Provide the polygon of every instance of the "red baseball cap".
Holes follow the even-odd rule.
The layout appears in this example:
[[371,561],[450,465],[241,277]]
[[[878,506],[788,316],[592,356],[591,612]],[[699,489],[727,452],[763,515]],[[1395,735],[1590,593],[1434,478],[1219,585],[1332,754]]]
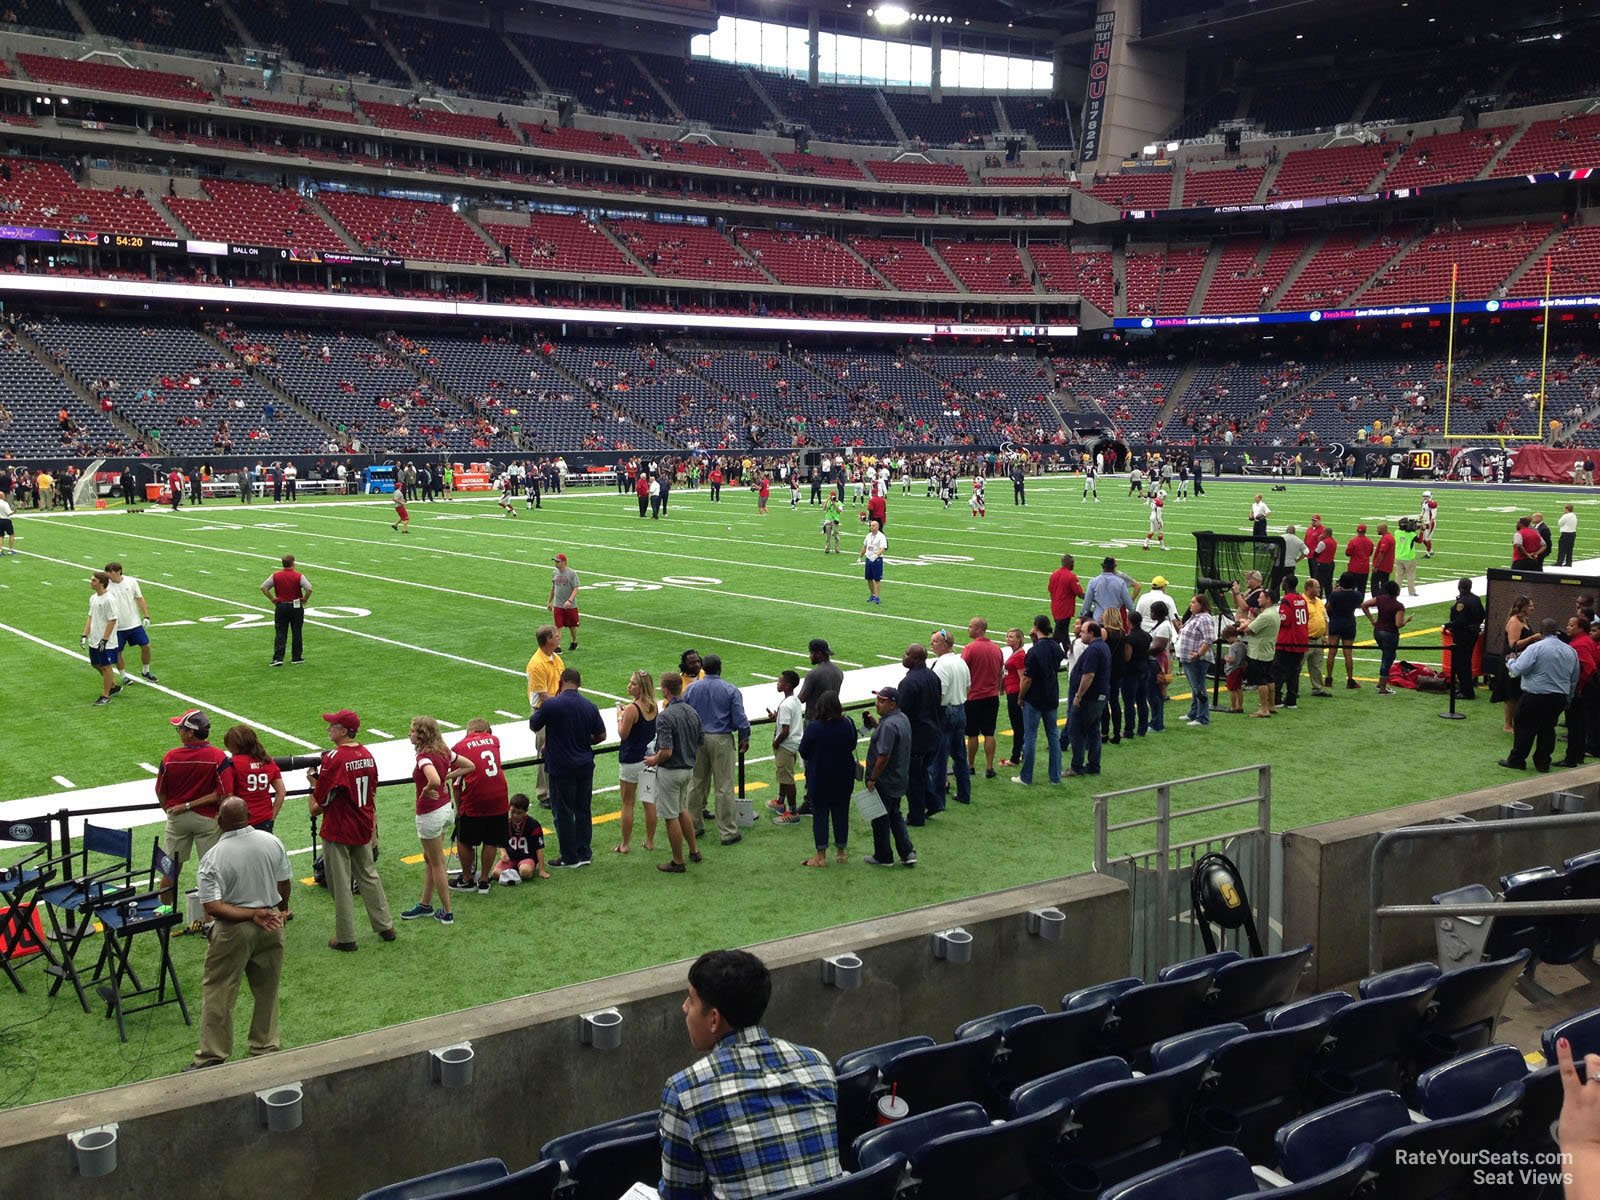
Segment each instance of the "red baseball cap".
[[557,554],[552,561],[563,563],[567,562],[567,556],[564,554]]
[[170,725],[185,728],[203,737],[208,736],[210,728],[209,716],[199,709],[189,709],[178,716],[170,719]]
[[360,727],[360,717],[354,712],[347,709],[321,715],[325,722],[339,724],[352,733],[357,732]]
[[1357,533],[1365,533],[1367,530],[1367,526],[1365,523],[1357,524]]

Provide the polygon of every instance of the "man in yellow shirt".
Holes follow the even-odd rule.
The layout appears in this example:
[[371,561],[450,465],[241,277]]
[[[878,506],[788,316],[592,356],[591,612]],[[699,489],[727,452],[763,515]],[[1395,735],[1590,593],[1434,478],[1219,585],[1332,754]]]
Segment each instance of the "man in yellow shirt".
[[[528,696],[531,709],[536,712],[544,703],[560,691],[560,679],[565,666],[558,652],[560,641],[559,631],[552,625],[541,625],[536,631],[538,648],[527,664]],[[549,797],[549,780],[542,761],[537,768],[536,785],[537,798],[542,807],[551,808]],[[536,747],[541,754],[545,748],[546,732],[541,728],[536,734]]]
[[1309,645],[1306,666],[1312,685],[1310,696],[1331,696],[1332,692],[1325,686],[1323,652],[1327,630],[1326,606],[1319,581],[1308,579],[1303,592],[1308,614],[1307,632]]
[[43,510],[51,510],[54,505],[54,490],[55,482],[53,476],[46,470],[41,468],[36,474],[35,479],[39,496],[39,507]]

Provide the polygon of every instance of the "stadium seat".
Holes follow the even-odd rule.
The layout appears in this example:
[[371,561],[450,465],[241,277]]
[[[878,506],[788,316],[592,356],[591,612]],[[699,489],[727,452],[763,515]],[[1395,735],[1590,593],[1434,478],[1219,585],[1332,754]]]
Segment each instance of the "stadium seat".
[[1149,1046],[1155,1041],[1193,1028],[1201,1011],[1202,1002],[1210,988],[1211,976],[1202,974],[1193,977],[1149,984],[1126,979],[1073,993],[1063,998],[1062,1009],[1071,1010],[1112,996],[1111,1009],[1102,1034],[1107,1053],[1119,1054],[1138,1065],[1146,1061]]
[[1331,1171],[1302,1182],[1279,1187],[1262,1188],[1248,1158],[1234,1147],[1220,1147],[1187,1156],[1176,1162],[1151,1169],[1103,1192],[1099,1200],[1228,1200],[1240,1200],[1259,1191],[1280,1200],[1345,1200],[1355,1194],[1371,1152],[1353,1154],[1348,1161]]
[[933,1038],[925,1035],[917,1035],[847,1053],[835,1062],[836,1075],[842,1075],[867,1066],[880,1069],[896,1056],[910,1050],[932,1047],[938,1044]]
[[1422,1032],[1424,1040],[1434,1039],[1418,1058],[1436,1063],[1465,1051],[1485,1046],[1492,1040],[1493,1026],[1513,985],[1529,964],[1531,954],[1525,949],[1503,960],[1474,964],[1442,974],[1434,963],[1411,964],[1362,980],[1358,986],[1363,999],[1372,999],[1431,984],[1436,988]]
[[[1316,1022],[1287,1029],[1250,1033],[1240,1024],[1231,1024],[1167,1039],[1152,1048],[1152,1068],[1165,1071],[1199,1059],[1206,1068],[1190,1127],[1190,1145],[1235,1145],[1257,1162],[1271,1159],[1274,1131],[1302,1112],[1307,1083],[1323,1041],[1324,1023]],[[1219,1036],[1219,1031],[1235,1031],[1232,1036]]]
[[1363,1184],[1363,1195],[1400,1200],[1427,1200],[1452,1194],[1471,1180],[1477,1167],[1472,1154],[1495,1142],[1514,1111],[1514,1097],[1508,1095],[1474,1112],[1446,1119],[1414,1122],[1402,1098],[1392,1090],[1379,1090],[1309,1113],[1281,1129],[1277,1137],[1280,1167],[1288,1178],[1300,1181],[1336,1168],[1369,1145],[1372,1149],[1371,1168],[1373,1176]]
[[1046,1015],[1043,1007],[1035,1004],[1016,1007],[966,1021],[955,1029],[954,1038],[958,1041],[984,1037],[995,1031],[1003,1035],[1014,1025],[1023,1020]]
[[1110,1009],[1110,1000],[1103,1000],[1066,1011],[1025,1019],[1009,1027],[1002,1036],[1002,1054],[998,1065],[999,1079],[1013,1089],[1023,1083],[1084,1062],[1101,1053],[1101,1031]]
[[[1562,865],[1567,880],[1569,899],[1600,899],[1600,849],[1569,858]],[[1600,913],[1588,916],[1569,919],[1567,923],[1575,927],[1567,935],[1580,945],[1585,941],[1592,946],[1600,937]]]
[[1189,1112],[1205,1068],[1204,1061],[1194,1061],[1167,1071],[1137,1077],[1124,1059],[1107,1057],[1033,1081],[1014,1091],[1009,1101],[1013,1117],[1028,1117],[1047,1111],[1070,1117],[1050,1153],[1058,1195],[1087,1197],[1132,1175],[1178,1157],[1183,1148]]
[[1551,1063],[1556,1062],[1556,1042],[1563,1037],[1570,1042],[1574,1059],[1579,1061],[1587,1054],[1600,1052],[1600,1007],[1574,1015],[1547,1027],[1541,1036],[1541,1047],[1545,1057]]
[[1209,1023],[1241,1021],[1256,1028],[1262,1027],[1265,1010],[1290,1002],[1311,956],[1312,947],[1309,944],[1277,954],[1247,959],[1230,950],[1165,967],[1158,976],[1162,982],[1210,974],[1211,984],[1199,1018]]
[[568,1193],[570,1200],[615,1200],[629,1190],[635,1182],[654,1185],[661,1179],[661,1143],[654,1119],[649,1130],[639,1134],[591,1143],[578,1150],[576,1158],[568,1162],[565,1174],[571,1189]]
[[865,1064],[847,1072],[836,1072],[837,1116],[837,1135],[842,1159],[848,1168],[855,1166],[850,1151],[856,1138],[877,1125],[877,1115],[875,1103],[879,1074],[877,1065]]
[[540,1160],[556,1161],[569,1170],[583,1152],[592,1146],[629,1138],[645,1133],[657,1133],[659,1114],[655,1109],[562,1135],[544,1144],[540,1151]]
[[1226,950],[1200,956],[1163,967],[1158,973],[1158,981],[1166,982],[1180,979],[1214,975],[1222,966],[1238,961],[1243,957],[1236,951]]
[[990,1119],[981,1105],[973,1102],[963,1102],[912,1115],[874,1129],[858,1138],[852,1148],[861,1170],[866,1170],[883,1161],[896,1158],[907,1158],[916,1150],[935,1138],[966,1131],[988,1128]]
[[993,1031],[981,1036],[930,1047],[911,1049],[897,1055],[880,1068],[881,1082],[909,1104],[913,1113],[929,1111],[964,1101],[985,1099],[990,1067],[1000,1040],[999,1032]]
[[1490,1103],[1503,1088],[1523,1080],[1528,1073],[1527,1065],[1520,1051],[1514,1046],[1499,1044],[1465,1053],[1420,1074],[1414,1083],[1413,1090],[1417,1110],[1430,1119],[1449,1118],[1479,1109]]
[[448,1193],[449,1200],[550,1200],[561,1181],[562,1173],[560,1164],[549,1160],[542,1160],[529,1167],[512,1173],[501,1179],[491,1180]]
[[874,1163],[871,1167],[848,1173],[838,1179],[816,1186],[785,1193],[785,1200],[891,1200],[900,1186],[905,1167],[905,1158],[899,1155],[889,1155]]
[[917,1181],[915,1191],[920,1200],[1001,1200],[1020,1195],[1032,1195],[1051,1179],[1049,1148],[1064,1123],[1060,1114],[1044,1111],[1030,1117],[994,1123],[980,1128],[937,1136],[910,1151],[910,1173]]
[[465,1189],[505,1179],[509,1173],[505,1163],[497,1158],[488,1158],[452,1167],[366,1192],[358,1200],[423,1200],[430,1197],[453,1197]]
[[[1357,1092],[1398,1086],[1406,1056],[1423,1022],[1434,988],[1430,985],[1372,1000],[1355,1000],[1340,1005],[1327,1018],[1324,1041],[1318,1059],[1313,1081],[1328,1095],[1347,1094],[1352,1085]],[[1296,1003],[1270,1013],[1267,1022],[1272,1029],[1294,1028],[1314,1011]],[[1309,1019],[1320,1019],[1321,1012]]]

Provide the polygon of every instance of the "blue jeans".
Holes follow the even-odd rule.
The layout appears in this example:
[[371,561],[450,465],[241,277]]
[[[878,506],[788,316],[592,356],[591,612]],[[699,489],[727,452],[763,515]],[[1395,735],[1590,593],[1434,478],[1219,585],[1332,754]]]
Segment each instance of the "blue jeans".
[[1192,698],[1188,713],[1188,718],[1206,726],[1210,723],[1209,684],[1209,659],[1203,659],[1184,661],[1182,665],[1190,687]]
[[1050,784],[1059,784],[1062,779],[1062,753],[1059,728],[1057,724],[1057,704],[1044,711],[1025,701],[1022,706],[1024,733],[1022,765],[1019,777],[1025,784],[1031,785],[1039,725],[1043,725],[1048,746],[1048,775]]
[[1160,663],[1153,657],[1148,661],[1147,682],[1147,698],[1150,715],[1149,720],[1149,729],[1158,732],[1165,731],[1165,701],[1161,694],[1161,688],[1157,678],[1160,673]]
[[929,797],[943,807],[943,798],[952,762],[956,783],[956,799],[958,803],[971,804],[970,772],[966,757],[965,740],[966,721],[964,707],[950,706],[944,709],[944,724],[940,747],[929,763]]
[[1075,773],[1098,774],[1100,770],[1101,746],[1101,718],[1107,707],[1107,699],[1103,696],[1087,696],[1073,707],[1068,729],[1071,752],[1071,768]]
[[1150,715],[1148,697],[1149,678],[1145,670],[1133,669],[1125,672],[1120,681],[1119,691],[1123,714],[1122,725],[1128,737],[1146,733],[1150,724]]
[[1396,631],[1381,630],[1374,632],[1374,640],[1381,652],[1381,662],[1379,686],[1388,687],[1390,670],[1397,656],[1399,636]]

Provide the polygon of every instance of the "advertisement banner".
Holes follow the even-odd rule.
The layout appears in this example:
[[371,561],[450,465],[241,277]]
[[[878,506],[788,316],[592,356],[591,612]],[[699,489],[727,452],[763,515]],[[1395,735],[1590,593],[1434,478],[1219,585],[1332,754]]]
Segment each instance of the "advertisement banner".
[[1098,13],[1095,23],[1085,105],[1083,112],[1079,164],[1092,162],[1099,157],[1099,148],[1111,62],[1112,41],[1115,17],[1114,11]]

